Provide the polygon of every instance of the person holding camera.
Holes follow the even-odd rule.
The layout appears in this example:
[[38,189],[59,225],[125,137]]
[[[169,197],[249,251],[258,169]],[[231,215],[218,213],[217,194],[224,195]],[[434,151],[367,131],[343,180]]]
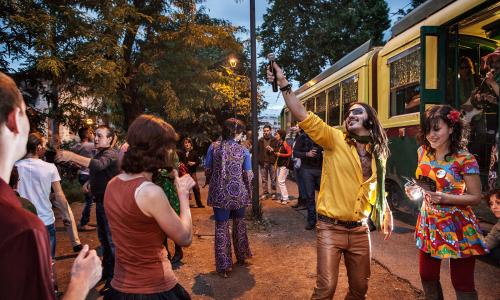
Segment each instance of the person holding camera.
[[369,232],[367,221],[369,214],[377,226],[383,230],[387,240],[392,232],[392,214],[386,202],[384,189],[385,163],[389,153],[387,137],[377,117],[374,109],[367,104],[359,102],[351,103],[344,117],[345,134],[340,130],[328,125],[319,117],[313,113],[307,111],[297,98],[279,66],[273,62],[267,72],[268,82],[276,81],[293,116],[299,121],[299,125],[312,140],[323,148],[323,164],[322,177],[316,209],[318,214],[317,231],[317,282],[311,299],[330,299],[334,296],[338,278],[340,261],[343,254],[348,276],[349,291],[345,299],[365,299],[368,288],[371,256]]
[[460,117],[460,112],[447,105],[434,105],[426,110],[421,119],[420,130],[418,138],[422,146],[418,150],[418,164],[416,172],[416,178],[427,178],[432,179],[435,192],[425,188],[424,199],[416,225],[416,245],[419,250],[419,271],[426,299],[444,299],[440,283],[440,267],[442,259],[450,259],[450,270],[452,283],[456,291],[457,299],[477,299],[477,295],[474,285],[474,276],[475,256],[488,254],[487,248],[471,206],[478,204],[481,200],[481,187],[479,166],[473,155],[466,150],[468,129]]
[[124,155],[121,163],[122,173],[115,177],[108,183],[104,198],[104,203],[116,251],[115,271],[110,290],[103,299],[190,299],[189,294],[178,282],[168,258],[164,243],[167,236],[180,246],[189,246],[192,241],[192,220],[189,205],[189,191],[196,184],[190,175],[174,178],[177,195],[179,199],[179,216],[171,206],[163,188],[154,183],[154,178],[160,169],[165,168],[172,156],[168,157],[168,149],[174,149],[177,135],[173,127],[160,118],[150,115],[141,115],[134,120],[128,129],[127,138],[128,148]]

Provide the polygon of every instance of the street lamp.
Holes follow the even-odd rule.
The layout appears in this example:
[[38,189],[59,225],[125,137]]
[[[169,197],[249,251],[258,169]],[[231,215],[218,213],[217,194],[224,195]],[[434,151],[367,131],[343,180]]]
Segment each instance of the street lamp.
[[235,68],[237,64],[237,59],[233,57],[234,58],[230,58],[229,62],[231,67],[233,70],[233,77],[234,75],[233,84],[233,114],[235,119],[236,117],[236,79]]

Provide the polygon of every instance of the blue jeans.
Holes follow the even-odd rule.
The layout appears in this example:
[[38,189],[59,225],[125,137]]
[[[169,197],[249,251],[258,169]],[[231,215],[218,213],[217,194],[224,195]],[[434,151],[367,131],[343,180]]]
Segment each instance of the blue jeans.
[[56,242],[56,230],[55,223],[48,225],[45,226],[48,233],[50,245],[50,252],[52,260],[56,259],[55,258]]
[[217,208],[213,207],[214,213],[214,217],[216,221],[226,221],[229,219],[235,219],[244,218],[245,214],[245,207],[240,208],[235,210],[231,210],[222,208]]
[[[85,200],[85,205],[83,209],[82,214],[80,221],[80,226],[84,226],[88,224],[90,217],[91,210],[93,203],[93,197],[91,193],[86,193],[84,194]],[[89,179],[89,175],[87,174],[80,174],[79,177],[79,183],[83,186]]]
[[316,215],[315,192],[317,190],[319,190],[322,170],[321,169],[317,169],[301,168],[303,181],[304,183],[307,207],[308,212],[307,219],[308,224],[316,224],[317,215]]
[[299,199],[303,201],[305,201],[306,197],[305,192],[305,187],[302,173],[303,173],[301,168],[296,168],[294,169],[296,182],[298,187],[299,195]]
[[115,251],[114,245],[112,241],[111,233],[108,221],[105,212],[104,205],[102,197],[96,197],[96,212],[97,228],[98,238],[102,247],[103,259],[102,263],[103,267],[102,277],[109,281],[113,278],[114,271]]

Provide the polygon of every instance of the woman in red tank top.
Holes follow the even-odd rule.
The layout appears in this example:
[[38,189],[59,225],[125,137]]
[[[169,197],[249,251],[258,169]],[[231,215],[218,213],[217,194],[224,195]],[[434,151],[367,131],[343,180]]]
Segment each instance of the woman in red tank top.
[[188,197],[189,191],[194,185],[193,179],[188,175],[175,179],[180,205],[179,217],[171,206],[162,188],[152,182],[153,175],[157,170],[165,167],[167,163],[166,153],[168,149],[175,147],[175,130],[171,125],[156,117],[148,115],[141,115],[131,124],[127,136],[128,150],[124,153],[121,168],[125,172],[113,178],[108,184],[104,198],[105,208],[115,247],[115,271],[110,290],[103,299],[190,299],[189,295],[179,283],[172,270],[163,242],[167,234],[178,246],[190,246],[192,239],[192,224]]

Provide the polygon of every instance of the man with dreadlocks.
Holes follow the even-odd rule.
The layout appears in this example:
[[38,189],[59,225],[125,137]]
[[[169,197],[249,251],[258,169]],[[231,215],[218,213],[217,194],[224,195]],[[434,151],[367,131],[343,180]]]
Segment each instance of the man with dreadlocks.
[[351,104],[344,117],[345,133],[328,125],[312,112],[308,113],[292,91],[290,85],[279,66],[273,62],[276,76],[268,68],[267,77],[270,82],[276,79],[288,107],[296,119],[300,121],[299,126],[319,145],[324,149],[320,190],[316,205],[318,220],[316,227],[317,231],[317,280],[312,299],[332,299],[336,289],[340,260],[343,253],[349,282],[349,290],[345,299],[365,299],[370,275],[370,242],[367,221],[369,214],[377,227],[383,230],[386,240],[391,234],[393,225],[391,212],[386,202],[384,189],[385,167],[389,153],[387,137],[376,116],[375,110],[367,104],[358,102]]

